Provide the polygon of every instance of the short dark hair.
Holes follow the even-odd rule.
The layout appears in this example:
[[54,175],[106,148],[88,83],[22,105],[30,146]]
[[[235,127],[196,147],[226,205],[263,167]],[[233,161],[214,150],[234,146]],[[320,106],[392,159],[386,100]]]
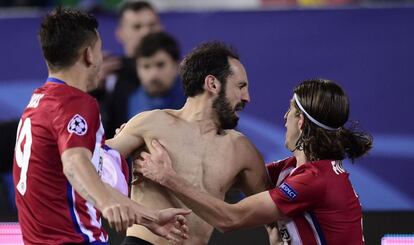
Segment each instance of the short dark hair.
[[72,10],[59,7],[46,15],[41,24],[39,34],[40,43],[42,48],[43,55],[47,62],[50,70],[59,70],[73,65],[79,56],[79,50],[83,47],[94,44],[98,37],[96,30],[98,27],[98,23],[94,16],[78,10]]
[[151,33],[147,35],[143,38],[141,42],[138,46],[135,52],[135,58],[137,59],[141,57],[149,57],[153,55],[159,51],[164,51],[171,56],[173,60],[178,62],[180,58],[180,51],[178,43],[174,37],[165,32],[159,32],[155,33]]
[[194,49],[185,57],[180,66],[180,73],[183,83],[185,95],[188,97],[192,97],[204,92],[204,79],[209,75],[215,76],[222,84],[224,89],[227,77],[233,73],[230,69],[229,58],[233,58],[239,60],[239,57],[236,51],[222,42],[215,41],[203,43]]
[[148,9],[154,11],[155,13],[155,10],[151,4],[145,1],[128,0],[121,3],[118,13],[119,17],[122,17],[125,12],[129,10],[136,12],[144,9]]
[[[333,81],[322,79],[313,79],[304,81],[294,88],[294,92],[298,97],[300,103],[306,112],[319,122],[330,127],[339,129],[337,130],[328,130],[321,127],[312,122],[304,115],[305,121],[302,134],[300,139],[304,152],[308,160],[313,161],[325,159],[342,160],[347,157],[353,160],[366,154],[372,147],[372,136],[368,133],[360,131],[356,131],[356,124],[352,124],[350,128],[345,128],[345,125],[348,120],[349,112],[349,100],[347,96],[340,86]],[[294,103],[298,111],[302,113],[296,103]]]

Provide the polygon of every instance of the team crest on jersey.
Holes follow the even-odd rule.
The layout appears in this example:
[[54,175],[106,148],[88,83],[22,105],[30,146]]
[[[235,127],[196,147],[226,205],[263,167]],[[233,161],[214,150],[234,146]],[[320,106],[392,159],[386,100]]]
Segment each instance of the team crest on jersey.
[[86,121],[83,117],[78,114],[76,114],[69,122],[67,126],[67,129],[69,133],[74,133],[80,136],[85,135],[87,131],[87,125]]

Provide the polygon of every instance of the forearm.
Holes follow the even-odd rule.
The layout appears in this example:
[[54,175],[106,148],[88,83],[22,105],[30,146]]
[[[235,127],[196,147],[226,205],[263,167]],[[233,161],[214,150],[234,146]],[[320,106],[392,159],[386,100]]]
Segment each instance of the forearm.
[[235,204],[229,204],[223,201],[213,197],[197,188],[189,183],[183,178],[176,174],[170,173],[165,176],[166,178],[160,183],[175,192],[180,199],[199,216],[217,229],[223,232],[244,228],[254,227],[270,223],[285,218],[279,210],[274,203],[267,191],[262,192],[248,197]]
[[119,203],[130,203],[135,206],[136,215],[139,215],[138,219],[140,224],[146,223],[149,221],[155,221],[157,218],[156,211],[147,208],[135,202],[128,197],[124,195],[109,185],[109,184],[105,183],[105,187],[109,195],[113,198]]
[[179,198],[191,209],[199,216],[214,227],[221,231],[227,231],[236,228],[238,217],[237,207],[209,195],[185,180],[180,176],[174,175],[166,177],[164,185],[176,193]]
[[109,196],[107,190],[104,186],[95,169],[92,165],[89,160],[85,162],[85,159],[78,159],[78,157],[72,157],[67,164],[64,164],[64,173],[70,183],[77,193],[101,211],[108,205],[109,205],[115,201],[110,194]]

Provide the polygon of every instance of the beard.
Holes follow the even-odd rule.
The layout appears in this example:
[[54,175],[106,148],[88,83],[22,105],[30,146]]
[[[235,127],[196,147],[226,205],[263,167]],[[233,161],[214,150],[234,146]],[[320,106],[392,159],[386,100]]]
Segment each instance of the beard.
[[232,107],[230,103],[226,97],[224,88],[222,88],[217,98],[214,100],[213,105],[213,109],[217,115],[221,129],[233,129],[237,126],[239,118],[236,114],[235,112],[244,108],[245,104],[245,102],[240,102],[236,105],[234,109]]

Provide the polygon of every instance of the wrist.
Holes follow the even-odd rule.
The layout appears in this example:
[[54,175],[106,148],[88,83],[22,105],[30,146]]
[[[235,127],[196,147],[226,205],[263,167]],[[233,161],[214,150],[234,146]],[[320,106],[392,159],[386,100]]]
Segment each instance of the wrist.
[[177,178],[177,174],[173,171],[167,171],[165,174],[163,179],[162,179],[160,184],[168,188],[172,189],[176,186]]
[[158,211],[153,210],[143,207],[142,207],[140,212],[138,213],[140,214],[139,223],[143,225],[155,222],[158,222]]

